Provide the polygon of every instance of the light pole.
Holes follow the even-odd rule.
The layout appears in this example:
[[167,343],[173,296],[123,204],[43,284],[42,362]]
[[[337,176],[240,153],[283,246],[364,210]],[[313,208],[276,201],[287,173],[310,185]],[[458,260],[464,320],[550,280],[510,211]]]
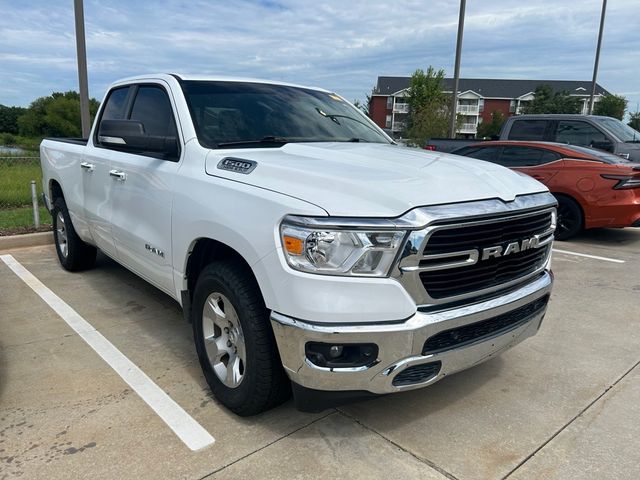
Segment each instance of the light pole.
[[74,0],[75,22],[76,43],[77,51],[77,59],[79,83],[79,88],[81,117],[82,135],[85,139],[89,137],[90,129],[90,120],[89,103],[86,52],[84,23],[83,0]]
[[607,0],[603,0],[600,23],[599,32],[596,51],[593,74],[591,96],[590,94],[589,103],[588,114],[591,115],[593,111],[594,104],[594,100],[596,89],[597,76],[599,64],[599,60],[604,26],[605,16],[606,10]]
[[454,79],[451,114],[450,125],[450,138],[455,138],[456,132],[457,106],[459,83],[459,76],[461,52],[462,46],[466,0],[461,0],[460,5],[458,29],[455,61],[454,74]]

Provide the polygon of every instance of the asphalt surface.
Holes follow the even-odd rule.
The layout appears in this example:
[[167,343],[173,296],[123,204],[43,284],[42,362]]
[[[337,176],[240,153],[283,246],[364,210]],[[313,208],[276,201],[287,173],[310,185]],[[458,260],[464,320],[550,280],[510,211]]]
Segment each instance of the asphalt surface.
[[640,467],[640,229],[589,231],[574,241],[555,244],[557,249],[591,256],[555,253],[553,263],[556,281],[548,313],[538,334],[497,358],[423,389],[311,414],[298,413],[290,403],[254,418],[237,418],[214,401],[202,377],[193,346],[191,330],[174,301],[112,261],[100,256],[96,269],[76,275],[60,268],[52,246],[5,251],[86,321],[216,440],[213,444],[192,452],[167,424],[61,316],[0,260],[0,478],[49,479],[100,478],[331,479],[414,479],[639,479]]

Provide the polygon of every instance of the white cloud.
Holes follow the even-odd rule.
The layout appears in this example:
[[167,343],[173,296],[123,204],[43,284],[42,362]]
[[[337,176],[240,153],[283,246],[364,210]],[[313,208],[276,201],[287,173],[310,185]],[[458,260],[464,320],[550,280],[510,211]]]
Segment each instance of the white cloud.
[[[91,95],[100,98],[110,81],[124,76],[157,71],[175,71],[260,77],[317,85],[337,91],[350,99],[363,98],[380,75],[409,75],[413,70],[431,65],[452,72],[459,3],[448,0],[346,1],[270,0],[199,1],[163,0],[147,2],[84,0]],[[586,0],[577,4],[545,0],[525,4],[516,0],[485,0],[467,5],[462,64],[462,76],[556,79],[590,79],[600,10],[601,0]],[[2,42],[1,46],[0,103],[25,105],[36,97],[58,90],[77,89],[72,2],[60,0],[35,0],[28,4],[0,0]],[[618,27],[629,24],[629,15],[636,11],[636,0],[609,2],[599,82],[613,92],[629,92],[630,105],[638,103],[637,79],[640,75],[640,54],[633,47],[640,39],[639,29]],[[41,81],[24,81],[26,74]]]

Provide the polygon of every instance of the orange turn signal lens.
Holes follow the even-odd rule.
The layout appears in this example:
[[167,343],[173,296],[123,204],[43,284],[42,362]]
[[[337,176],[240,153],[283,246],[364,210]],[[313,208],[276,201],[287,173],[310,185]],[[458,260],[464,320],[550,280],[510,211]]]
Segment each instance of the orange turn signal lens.
[[282,237],[283,239],[284,246],[287,252],[292,255],[302,255],[304,248],[304,241],[298,238],[286,235]]

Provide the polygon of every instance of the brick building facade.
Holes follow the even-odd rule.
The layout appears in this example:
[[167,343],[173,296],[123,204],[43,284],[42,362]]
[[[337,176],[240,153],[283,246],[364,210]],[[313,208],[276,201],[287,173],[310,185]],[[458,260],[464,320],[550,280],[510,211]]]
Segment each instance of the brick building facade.
[[[491,120],[491,112],[500,111],[505,117],[521,113],[524,106],[534,99],[534,92],[539,85],[547,84],[555,91],[566,91],[572,96],[579,98],[582,104],[581,111],[587,114],[591,85],[591,81],[546,80],[480,79],[460,79],[457,111],[462,117],[462,123],[458,132],[458,136],[473,138],[480,123]],[[410,83],[410,77],[396,77],[380,76],[371,98],[370,115],[376,124],[398,136],[405,129],[409,108],[405,98]],[[597,84],[595,101],[610,93]],[[453,79],[445,78],[445,92],[452,93]]]

